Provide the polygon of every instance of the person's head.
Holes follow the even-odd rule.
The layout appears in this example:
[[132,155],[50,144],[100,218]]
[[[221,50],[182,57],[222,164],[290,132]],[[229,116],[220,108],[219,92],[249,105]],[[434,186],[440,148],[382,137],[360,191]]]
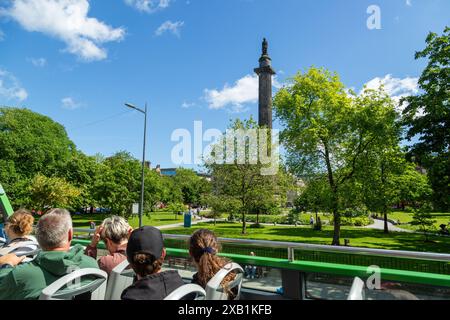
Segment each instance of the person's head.
[[24,209],[20,209],[12,214],[7,220],[5,224],[5,231],[7,236],[9,240],[14,240],[14,239],[26,237],[32,233],[33,229],[34,218],[30,212]]
[[253,252],[250,253],[251,256],[255,256],[255,253]]
[[45,251],[68,251],[73,237],[72,220],[69,212],[64,209],[53,209],[41,217],[36,227],[36,238],[41,248]]
[[107,249],[111,252],[115,252],[118,246],[122,245],[127,243],[129,235],[130,226],[124,218],[116,216],[111,216],[113,217],[106,218],[102,223],[100,227],[101,229],[101,239],[105,242]]
[[166,252],[164,247],[163,238],[161,231],[153,227],[146,226],[135,230],[131,233],[127,246],[127,257],[128,261],[138,277],[138,279],[160,272],[166,255]]
[[[217,255],[220,250],[220,246],[217,238],[212,231],[205,229],[200,229],[193,234],[190,239],[189,252],[196,264],[198,269],[198,280],[200,285],[204,287],[215,275],[219,271],[229,262],[226,260],[221,258]],[[225,280],[226,283],[233,280],[234,276],[229,275]]]

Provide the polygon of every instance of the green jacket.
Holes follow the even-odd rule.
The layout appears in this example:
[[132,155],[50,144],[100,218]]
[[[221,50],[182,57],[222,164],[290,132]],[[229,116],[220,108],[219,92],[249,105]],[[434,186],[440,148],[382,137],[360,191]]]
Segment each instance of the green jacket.
[[59,278],[79,268],[98,268],[97,260],[85,255],[83,247],[79,245],[75,245],[71,250],[67,252],[46,251],[41,252],[32,262],[28,263],[22,264],[14,268],[0,269],[0,300],[29,300],[38,299],[42,290]]

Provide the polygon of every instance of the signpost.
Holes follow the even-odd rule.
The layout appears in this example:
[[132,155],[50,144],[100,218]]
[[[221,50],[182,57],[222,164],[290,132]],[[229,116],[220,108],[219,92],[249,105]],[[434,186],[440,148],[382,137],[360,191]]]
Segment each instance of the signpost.
[[134,203],[132,206],[132,214],[134,215],[138,215],[139,213],[139,205],[141,204],[137,203]]

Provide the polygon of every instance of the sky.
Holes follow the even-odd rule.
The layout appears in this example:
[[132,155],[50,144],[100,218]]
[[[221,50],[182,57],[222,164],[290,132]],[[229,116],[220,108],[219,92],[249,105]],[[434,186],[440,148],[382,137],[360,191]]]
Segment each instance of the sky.
[[108,156],[124,149],[137,158],[142,158],[143,115],[124,106],[128,102],[142,108],[148,103],[149,112],[147,157],[153,166],[174,167],[171,152],[177,142],[170,140],[175,129],[186,129],[194,134],[194,121],[202,121],[203,129],[227,129],[231,119],[257,117],[257,79],[252,70],[258,66],[263,36],[269,40],[269,53],[276,71],[275,90],[294,74],[311,66],[324,67],[338,73],[345,85],[358,91],[365,85],[375,87],[382,83],[394,98],[418,93],[417,80],[426,64],[424,60],[414,60],[414,53],[424,48],[426,35],[431,31],[441,33],[450,23],[450,0],[440,0],[175,0],[0,0],[0,105],[27,108],[48,116],[65,126],[69,136],[80,150],[90,155],[98,153]]

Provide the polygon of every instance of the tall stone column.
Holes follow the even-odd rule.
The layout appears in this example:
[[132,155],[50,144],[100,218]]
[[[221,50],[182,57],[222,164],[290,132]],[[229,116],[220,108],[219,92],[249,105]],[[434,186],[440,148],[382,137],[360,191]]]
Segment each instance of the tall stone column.
[[265,126],[270,129],[272,129],[272,76],[276,74],[271,65],[271,59],[268,54],[268,43],[265,37],[262,46],[262,54],[259,60],[259,68],[253,70],[258,74],[259,78],[259,126]]

